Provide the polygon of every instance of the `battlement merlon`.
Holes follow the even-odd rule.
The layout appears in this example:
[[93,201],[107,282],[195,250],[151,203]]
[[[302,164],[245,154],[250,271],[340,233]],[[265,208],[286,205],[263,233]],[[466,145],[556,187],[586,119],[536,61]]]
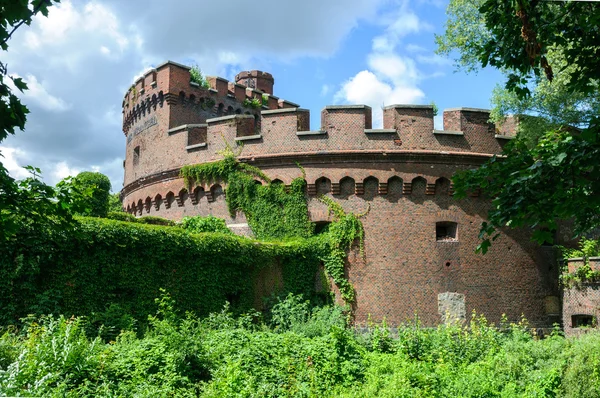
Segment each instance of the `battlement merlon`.
[[[123,130],[126,135],[130,128],[148,113],[157,109],[157,105],[163,106],[165,102],[169,105],[185,104],[187,103],[199,105],[207,110],[206,104],[214,104],[214,112],[207,117],[218,117],[226,114],[227,110],[217,108],[223,102],[228,109],[227,102],[233,106],[233,112],[239,112],[246,113],[248,107],[252,108],[256,102],[252,102],[252,106],[246,101],[259,100],[261,109],[275,109],[293,107],[298,107],[298,105],[277,97],[273,95],[274,77],[269,73],[256,70],[242,72],[237,75],[235,83],[220,77],[207,76],[208,89],[192,81],[190,73],[191,67],[171,61],[166,62],[145,72],[143,76],[139,77],[125,95],[122,103],[123,123]],[[253,79],[253,83],[248,83],[248,79]],[[205,120],[193,121],[199,123]]]

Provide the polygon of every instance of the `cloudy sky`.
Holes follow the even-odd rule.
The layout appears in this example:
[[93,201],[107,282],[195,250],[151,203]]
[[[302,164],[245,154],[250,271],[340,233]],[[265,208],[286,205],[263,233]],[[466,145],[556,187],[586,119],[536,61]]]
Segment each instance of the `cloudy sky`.
[[380,124],[381,106],[395,104],[430,104],[433,100],[440,109],[461,106],[488,108],[491,90],[501,78],[496,72],[485,70],[476,75],[455,74],[452,61],[435,55],[434,33],[441,34],[444,30],[446,1],[440,0],[306,0],[295,2],[276,0],[249,1],[145,0],[62,0],[61,4],[52,8],[48,18],[37,17],[30,27],[22,27],[9,43],[9,52],[1,55],[12,73],[28,81],[29,89],[21,98],[31,111],[25,130],[0,143],[4,165],[17,179],[28,174],[20,167],[30,164],[43,169],[45,181],[51,183],[84,170],[100,171],[110,177],[115,192],[122,187],[125,138],[121,129],[121,102],[126,89],[144,70],[168,60],[190,65],[198,64],[205,74],[221,76],[230,80],[241,70],[259,69],[271,72],[275,78],[274,94],[311,110],[311,128],[318,129],[320,108],[328,104],[367,104],[373,108],[375,125]]

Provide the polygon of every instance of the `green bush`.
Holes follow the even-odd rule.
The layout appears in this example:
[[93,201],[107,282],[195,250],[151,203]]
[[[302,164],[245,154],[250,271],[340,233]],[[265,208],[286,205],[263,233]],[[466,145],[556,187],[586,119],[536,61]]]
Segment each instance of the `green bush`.
[[91,189],[92,191],[91,197],[80,199],[86,201],[87,207],[86,205],[87,210],[80,215],[99,217],[106,217],[109,210],[109,201],[111,186],[109,178],[104,173],[84,171],[78,174],[74,179],[74,183],[81,189]]
[[[149,316],[149,327],[141,335],[125,329],[110,342],[86,335],[88,320],[80,318],[50,317],[30,318],[23,333],[12,330],[0,336],[0,394],[13,396],[76,397],[110,397],[121,396],[172,397],[448,397],[600,397],[600,334],[594,333],[568,340],[556,334],[538,341],[520,324],[510,325],[501,330],[487,324],[484,318],[475,315],[467,325],[456,324],[430,329],[420,328],[417,320],[399,327],[386,353],[365,344],[363,335],[331,323],[327,330],[310,337],[302,330],[321,321],[299,296],[288,296],[277,309],[279,319],[273,327],[263,323],[256,312],[235,317],[227,306],[203,319],[190,315],[178,317],[174,300],[162,290],[155,315]],[[385,325],[370,324],[371,332]],[[422,348],[419,355],[415,355],[416,341]]]
[[255,297],[254,282],[257,274],[266,267],[280,266],[283,271],[283,291],[302,293],[309,297],[314,293],[314,276],[319,264],[314,252],[314,245],[309,242],[270,243],[260,244],[250,239],[219,233],[191,234],[180,228],[150,225],[97,218],[80,218],[76,228],[58,232],[22,231],[27,237],[0,242],[0,312],[0,325],[14,324],[29,314],[46,314],[89,315],[104,313],[110,304],[118,305],[122,311],[142,323],[155,311],[154,299],[162,288],[166,288],[177,301],[179,312],[191,311],[202,316],[217,310],[229,300],[237,310],[249,309],[260,298]]
[[224,219],[218,218],[210,215],[205,217],[201,216],[195,216],[191,217],[187,216],[181,220],[181,226],[189,232],[193,233],[214,232],[232,235],[233,233],[227,226]]
[[110,219],[115,220],[130,222],[138,222],[138,218],[135,217],[135,216],[125,212],[121,212],[112,211],[108,212],[106,218]]
[[175,226],[176,224],[174,221],[160,217],[156,216],[142,216],[137,219],[139,223],[155,225],[170,226]]

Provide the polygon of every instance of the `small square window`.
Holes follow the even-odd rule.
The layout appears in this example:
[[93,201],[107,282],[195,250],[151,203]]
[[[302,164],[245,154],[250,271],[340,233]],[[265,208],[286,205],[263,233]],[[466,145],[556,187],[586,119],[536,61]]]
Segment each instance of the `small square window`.
[[436,241],[444,242],[449,241],[447,242],[457,241],[457,223],[453,222],[436,222]]
[[590,327],[594,327],[595,323],[595,321],[594,316],[586,314],[579,314],[575,315],[572,315],[572,327],[575,328]]

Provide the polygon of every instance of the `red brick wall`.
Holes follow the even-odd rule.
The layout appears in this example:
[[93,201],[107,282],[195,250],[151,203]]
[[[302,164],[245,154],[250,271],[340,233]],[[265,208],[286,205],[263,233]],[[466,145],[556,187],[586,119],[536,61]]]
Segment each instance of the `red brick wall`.
[[[351,253],[347,273],[357,291],[355,310],[356,322],[364,323],[370,314],[375,321],[386,317],[391,325],[411,319],[416,311],[427,327],[437,324],[443,317],[438,312],[438,295],[445,292],[463,293],[467,315],[474,309],[497,323],[504,312],[512,320],[518,320],[523,313],[534,326],[550,326],[553,320],[545,303],[558,297],[557,271],[552,254],[530,242],[526,231],[506,231],[485,256],[474,253],[480,227],[489,206],[489,200],[478,196],[459,201],[453,198],[449,179],[458,170],[476,167],[493,154],[501,152],[501,143],[494,137],[495,127],[487,122],[488,113],[466,108],[444,112],[446,129],[461,131],[463,135],[435,134],[433,130],[433,109],[429,106],[394,106],[384,109],[384,128],[391,131],[371,130],[371,109],[365,106],[327,107],[322,112],[322,126],[312,126],[313,133],[322,130],[324,134],[297,135],[310,129],[308,110],[296,108],[264,111],[256,121],[249,117],[210,118],[217,116],[219,103],[255,113],[242,107],[235,98],[235,85],[226,84],[232,91],[224,98],[209,90],[216,103],[212,112],[200,110],[195,102],[188,103],[191,93],[198,99],[202,90],[190,86],[187,69],[169,65],[166,73],[159,67],[157,90],[171,94],[149,115],[156,115],[158,123],[130,138],[127,148],[123,202],[128,211],[177,219],[187,215],[213,215],[224,218],[230,224],[245,223],[244,215],[229,216],[221,187],[215,184],[187,192],[177,170],[184,165],[216,160],[227,142],[233,145],[239,137],[261,135],[244,142],[241,160],[257,165],[271,177],[288,184],[301,174],[295,162],[305,167],[309,193],[332,195],[346,210],[361,213],[370,208],[364,219],[366,260]],[[453,221],[458,224],[458,241],[436,241],[436,222]],[[313,221],[329,219],[325,206],[311,197],[308,209]],[[208,123],[205,137],[185,128],[167,134],[174,126]],[[138,128],[150,116],[142,114],[131,123],[126,109],[126,132]],[[188,151],[189,133],[196,144],[204,138],[206,146]],[[137,145],[141,148],[138,164],[133,166],[132,152]]]

